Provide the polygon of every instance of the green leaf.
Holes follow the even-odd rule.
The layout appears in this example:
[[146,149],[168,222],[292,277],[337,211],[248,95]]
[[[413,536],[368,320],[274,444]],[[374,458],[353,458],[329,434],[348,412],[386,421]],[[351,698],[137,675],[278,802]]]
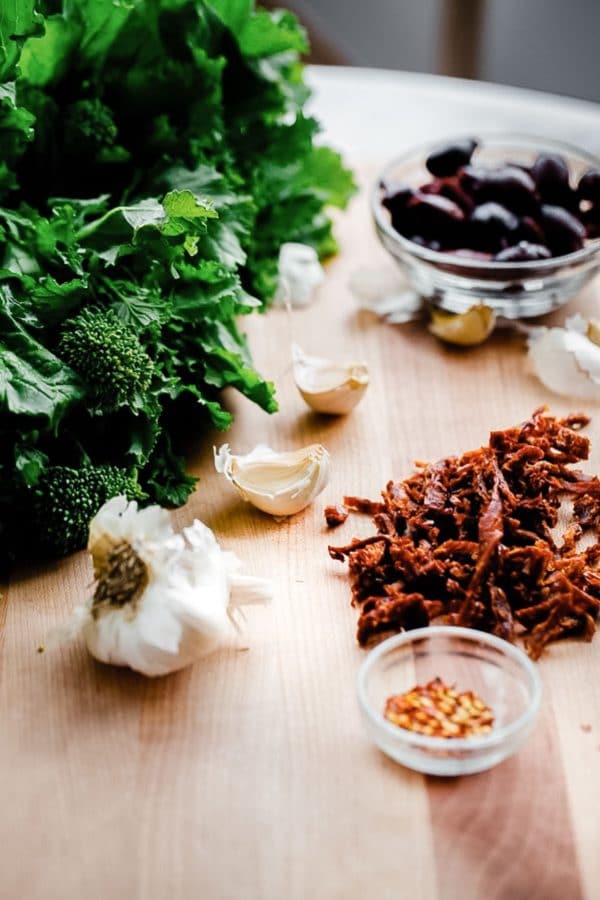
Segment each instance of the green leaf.
[[39,31],[41,27],[41,20],[35,10],[35,0],[2,0],[0,7],[0,82],[8,80],[14,73],[19,57],[21,47],[28,36]]
[[65,71],[70,61],[70,54],[76,46],[81,35],[81,26],[71,18],[66,18],[61,15],[49,16],[45,21],[45,31],[43,35],[30,37],[25,43],[22,50],[20,61],[21,77],[34,86],[43,86],[59,78]]
[[289,51],[300,53],[307,53],[309,48],[306,32],[293,14],[282,10],[271,12],[260,10],[247,20],[238,35],[240,46],[244,54],[250,57],[270,56]]
[[251,14],[253,9],[253,0],[210,0],[210,4],[224,24],[236,35],[240,34]]
[[204,348],[208,358],[205,368],[205,379],[207,384],[220,388],[227,386],[233,386],[254,402],[270,413],[277,412],[278,406],[274,396],[275,388],[273,382],[266,382],[252,369],[248,367],[241,354],[223,348],[207,344]]
[[41,473],[48,464],[48,456],[40,450],[33,447],[27,447],[17,446],[15,453],[15,470],[20,473],[24,483],[27,487],[33,487],[37,482]]
[[84,392],[75,373],[41,344],[29,335],[13,316],[11,307],[12,295],[5,285],[0,291],[0,410],[17,416],[38,417],[45,419],[51,428],[55,429],[67,409],[82,397]]

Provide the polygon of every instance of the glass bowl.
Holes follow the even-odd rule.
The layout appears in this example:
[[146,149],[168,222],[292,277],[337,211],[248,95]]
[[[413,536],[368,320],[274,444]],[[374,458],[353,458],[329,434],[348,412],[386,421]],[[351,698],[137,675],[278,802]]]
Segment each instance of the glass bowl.
[[[396,761],[414,770],[434,775],[455,776],[473,773],[489,769],[513,754],[523,743],[531,731],[540,708],[542,685],[536,667],[522,650],[504,640],[480,631],[452,626],[431,626],[403,633],[386,640],[369,653],[358,674],[358,699],[367,733],[382,751]],[[426,684],[437,676],[460,691],[474,690],[494,713],[494,724],[490,733],[480,737],[458,738],[429,737],[398,727],[385,719],[383,713],[388,696],[411,690],[417,684]]]
[[[535,316],[549,312],[567,303],[593,276],[600,265],[600,239],[587,240],[583,248],[575,252],[546,260],[516,263],[470,259],[428,249],[399,234],[391,225],[389,214],[381,202],[381,183],[398,183],[415,188],[432,179],[424,164],[431,150],[439,146],[438,142],[415,149],[391,161],[379,175],[371,193],[371,207],[377,232],[382,244],[403,269],[412,288],[434,305],[452,312],[464,312],[476,303],[483,303],[505,317],[516,318]],[[578,180],[586,169],[600,166],[600,158],[565,144],[545,139],[510,135],[499,135],[482,138],[471,159],[475,164],[495,165],[509,161],[528,166],[539,153],[558,153],[567,161],[572,180]]]

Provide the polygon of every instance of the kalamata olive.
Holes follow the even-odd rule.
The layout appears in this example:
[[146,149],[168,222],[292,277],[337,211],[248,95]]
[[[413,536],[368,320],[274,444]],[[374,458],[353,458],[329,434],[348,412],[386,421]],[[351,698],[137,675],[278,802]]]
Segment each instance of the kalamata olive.
[[486,251],[494,252],[502,248],[504,239],[510,241],[516,234],[519,227],[519,218],[500,204],[492,202],[487,202],[476,207],[470,217],[469,224],[470,242],[473,247]]
[[446,178],[437,178],[430,182],[421,186],[419,189],[420,193],[444,196],[458,204],[465,213],[470,213],[474,207],[474,202],[470,196],[465,192],[461,186],[457,176],[450,176]]
[[495,260],[499,262],[517,262],[541,260],[551,258],[551,253],[549,249],[542,245],[533,244],[525,241],[522,241],[515,245],[504,249],[495,255]]
[[384,193],[382,197],[382,205],[391,211],[394,207],[405,206],[415,193],[413,188],[403,184],[390,184],[383,187]]
[[568,166],[563,157],[557,154],[550,153],[538,155],[532,167],[531,173],[541,199],[545,203],[564,206],[574,208],[575,197],[570,187]]
[[519,168],[508,166],[502,166],[496,169],[492,169],[479,166],[465,166],[460,173],[460,184],[467,192],[472,194],[478,203],[489,201],[496,202],[516,213],[528,215],[537,211],[539,205],[534,181],[531,176]]
[[545,235],[540,225],[536,220],[529,216],[525,216],[521,220],[518,231],[517,236],[519,240],[534,244],[544,245],[545,241]]
[[589,200],[593,203],[600,203],[600,169],[595,168],[587,171],[580,180],[577,189],[577,194],[580,200]]
[[584,225],[572,214],[560,206],[552,205],[542,205],[541,210],[541,224],[546,236],[546,242],[553,255],[561,255],[576,251],[582,247],[586,234]]
[[600,224],[600,205],[592,205],[579,214],[579,218],[585,225],[596,224]]
[[473,139],[467,139],[450,144],[446,144],[435,149],[430,153],[426,160],[426,168],[435,176],[442,177],[454,175],[460,167],[468,164],[477,145],[477,141]]
[[417,191],[408,204],[405,211],[406,221],[402,229],[403,234],[419,234],[427,241],[435,240],[446,246],[455,246],[457,238],[455,230],[463,224],[465,217],[463,212],[457,204],[443,196],[423,194]]

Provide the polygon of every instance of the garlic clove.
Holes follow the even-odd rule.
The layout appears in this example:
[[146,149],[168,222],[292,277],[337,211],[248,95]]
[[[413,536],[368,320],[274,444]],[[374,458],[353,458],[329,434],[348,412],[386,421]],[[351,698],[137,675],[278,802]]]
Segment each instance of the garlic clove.
[[586,337],[595,345],[600,347],[600,321],[596,319],[592,319],[588,321],[586,328]]
[[600,399],[600,347],[586,335],[588,325],[580,316],[567,320],[565,328],[540,328],[530,335],[528,342],[528,353],[530,362],[536,375],[550,390],[563,395],[594,399]]
[[293,307],[303,307],[308,305],[312,299],[315,288],[324,280],[324,271],[320,263],[316,250],[311,246],[294,242],[289,242],[281,245],[279,253],[278,272],[279,280],[274,300],[281,305],[288,303]]
[[264,445],[259,445],[246,455],[235,455],[230,452],[229,444],[225,444],[218,450],[214,448],[216,470],[227,478],[243,498],[264,512],[276,517],[290,516],[300,511],[310,504],[328,483],[330,459],[328,452],[322,445],[314,444],[294,451],[276,452]]
[[369,383],[368,369],[366,364],[356,362],[340,363],[324,358],[309,356],[295,343],[292,349],[294,379],[298,390],[309,407],[318,412],[333,415],[343,415],[349,413],[363,397]]
[[481,303],[472,307],[464,313],[456,314],[437,309],[431,309],[431,321],[429,325],[429,331],[441,340],[459,346],[474,346],[484,342],[493,331],[496,323],[496,317],[494,311]]

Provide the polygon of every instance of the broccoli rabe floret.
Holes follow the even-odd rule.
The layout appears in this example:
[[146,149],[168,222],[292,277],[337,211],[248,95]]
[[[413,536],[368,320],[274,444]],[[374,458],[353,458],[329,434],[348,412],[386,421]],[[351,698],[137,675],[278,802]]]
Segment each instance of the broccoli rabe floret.
[[136,399],[145,393],[150,385],[154,369],[153,362],[141,345],[134,331],[119,319],[113,310],[85,309],[75,317],[64,322],[57,353],[83,380],[89,392],[89,396],[102,411],[110,412],[122,405],[133,406]]
[[115,145],[118,135],[118,130],[113,118],[111,110],[97,98],[87,98],[76,102],[67,107],[65,114],[64,127],[64,137],[65,145],[69,151],[84,155],[94,154],[103,149],[110,149]]
[[112,497],[123,494],[130,499],[144,499],[146,496],[137,482],[136,474],[112,465],[99,465],[75,469],[64,466],[53,466],[44,470],[32,491],[31,523],[41,550],[55,557],[64,556],[85,546],[87,542],[90,521],[106,501]]

